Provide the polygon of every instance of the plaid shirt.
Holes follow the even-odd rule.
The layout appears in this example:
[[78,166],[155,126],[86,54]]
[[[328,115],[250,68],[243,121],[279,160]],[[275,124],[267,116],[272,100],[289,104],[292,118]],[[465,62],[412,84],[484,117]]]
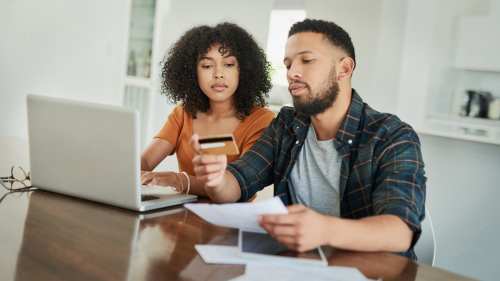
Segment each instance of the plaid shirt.
[[[357,219],[380,214],[391,214],[400,217],[414,233],[410,250],[397,254],[416,260],[413,248],[421,233],[420,223],[424,219],[425,211],[424,207],[426,190],[423,163],[418,136],[412,128],[393,115],[377,112],[364,103],[354,89],[350,109],[332,143],[342,158],[339,189],[340,193],[340,217]],[[266,186],[274,184],[274,196],[279,196],[285,205],[292,204],[289,187],[289,179],[306,137],[311,119],[297,115],[291,107],[283,107],[278,115],[261,135],[252,148],[236,161],[228,165],[227,169],[235,176],[239,183],[242,195],[239,201],[247,201]]]

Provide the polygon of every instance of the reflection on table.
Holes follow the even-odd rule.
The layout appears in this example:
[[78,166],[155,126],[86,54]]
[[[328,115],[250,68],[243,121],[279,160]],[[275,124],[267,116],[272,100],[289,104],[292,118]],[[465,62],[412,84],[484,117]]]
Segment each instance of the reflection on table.
[[[232,230],[209,225],[198,217],[181,206],[174,207],[142,214],[38,190],[30,193],[29,206],[24,227],[22,242],[17,259],[15,280],[121,280],[166,279],[179,275],[197,255],[193,244],[206,244],[219,235]],[[214,271],[199,265],[184,273],[189,276],[191,272],[196,276]],[[223,276],[233,278],[244,273],[244,266],[236,266],[231,277],[225,271]]]

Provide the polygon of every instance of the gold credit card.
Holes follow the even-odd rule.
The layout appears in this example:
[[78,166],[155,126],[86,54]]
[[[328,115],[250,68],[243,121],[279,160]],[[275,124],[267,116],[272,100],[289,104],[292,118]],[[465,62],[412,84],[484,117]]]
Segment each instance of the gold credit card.
[[200,137],[199,141],[202,151],[207,154],[222,155],[235,155],[239,154],[239,151],[233,136],[232,134],[226,134],[222,135],[207,136]]

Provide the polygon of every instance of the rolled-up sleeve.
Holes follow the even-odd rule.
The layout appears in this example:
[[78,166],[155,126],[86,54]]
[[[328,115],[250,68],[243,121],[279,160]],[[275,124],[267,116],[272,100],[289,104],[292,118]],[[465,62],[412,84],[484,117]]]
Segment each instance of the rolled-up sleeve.
[[274,159],[274,138],[276,130],[275,130],[278,118],[275,118],[264,131],[259,138],[251,148],[235,162],[228,164],[227,169],[229,171],[236,177],[241,189],[241,197],[237,202],[246,202],[251,198],[259,191],[265,187],[273,183]]
[[416,244],[421,233],[421,228],[420,221],[425,217],[425,197],[426,191],[424,171],[424,166],[418,137],[414,130],[408,125],[402,123],[396,130],[385,139],[384,145],[380,147],[376,157],[376,163],[379,167],[377,172],[374,191],[372,195],[374,212],[375,215],[386,214],[396,215],[402,219],[414,233],[410,249]]

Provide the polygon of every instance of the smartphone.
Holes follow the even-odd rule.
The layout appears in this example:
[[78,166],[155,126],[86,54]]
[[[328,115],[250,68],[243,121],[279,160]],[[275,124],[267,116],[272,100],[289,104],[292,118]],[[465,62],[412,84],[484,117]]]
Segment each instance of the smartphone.
[[271,260],[305,265],[328,266],[328,263],[320,247],[314,249],[306,252],[300,253],[290,249],[278,242],[267,233],[250,231],[240,229],[238,247],[240,256],[244,258],[262,260]]

